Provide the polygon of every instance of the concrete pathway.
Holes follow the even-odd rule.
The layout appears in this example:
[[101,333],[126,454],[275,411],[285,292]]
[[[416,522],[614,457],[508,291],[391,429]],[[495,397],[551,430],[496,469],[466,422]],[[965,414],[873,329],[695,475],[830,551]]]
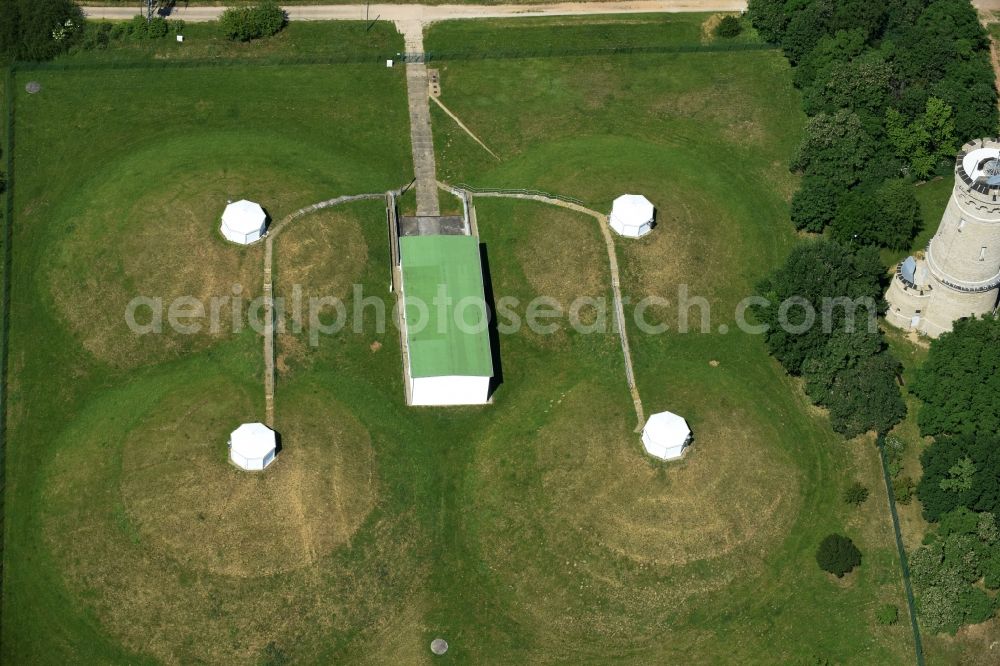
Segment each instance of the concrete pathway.
[[[619,270],[613,235],[609,227],[606,215],[581,205],[559,199],[538,194],[530,194],[514,192],[494,191],[481,193],[469,192],[474,197],[494,197],[511,198],[536,201],[569,209],[590,216],[596,220],[604,238],[609,261],[609,268],[612,286],[616,325],[624,358],[626,379],[632,397],[637,420],[636,432],[640,432],[645,424],[644,410],[639,392],[635,382],[635,376],[626,326],[620,285]],[[442,182],[441,186],[450,189],[456,189]]]
[[[436,166],[429,103],[429,85],[426,65],[422,62],[406,62],[407,91],[410,122],[412,157],[416,182],[417,216],[436,216],[440,214],[437,189]],[[423,24],[419,21],[400,21],[395,24],[399,32],[404,36],[406,53],[412,56],[423,54]]]
[[[553,16],[724,11],[742,11],[746,9],[746,0],[639,0],[632,2],[570,2],[558,3],[498,5],[463,5],[373,4],[369,6],[363,4],[284,6],[290,20],[359,20],[379,16],[380,20],[396,22],[405,21],[429,22],[457,19],[506,18],[533,16]],[[215,21],[226,7],[176,7],[170,16],[190,22]],[[136,6],[124,7],[84,6],[85,15],[91,18],[128,19],[140,12],[136,2]],[[975,6],[996,5],[1000,0],[980,0]]]

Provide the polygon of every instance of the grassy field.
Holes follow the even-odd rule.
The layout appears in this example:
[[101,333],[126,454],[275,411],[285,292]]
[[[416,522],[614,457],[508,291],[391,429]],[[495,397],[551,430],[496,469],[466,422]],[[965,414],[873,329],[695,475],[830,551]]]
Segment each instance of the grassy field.
[[745,31],[735,39],[716,39],[711,30],[718,15],[697,15],[693,21],[690,14],[634,14],[596,17],[547,17],[528,20],[490,19],[475,21],[447,21],[435,24],[425,36],[425,51],[433,55],[440,54],[472,52],[488,54],[529,51],[588,49],[607,49],[633,47],[676,47],[716,43],[722,45],[760,43],[755,31],[747,22]]
[[[639,442],[630,434],[622,374],[617,378],[619,402],[582,435],[569,416],[555,418],[514,451],[500,437],[492,450],[508,456],[478,475],[476,486],[491,489],[490,513],[501,514],[499,498],[537,489],[517,506],[524,516],[500,517],[480,534],[481,547],[497,556],[539,645],[529,657],[544,661],[562,649],[596,661],[613,654],[670,661],[684,659],[696,662],[829,659],[834,662],[906,661],[913,657],[906,628],[873,628],[871,613],[880,601],[904,605],[876,455],[869,442],[841,443],[765,353],[759,338],[734,332],[734,306],[795,241],[787,216],[787,200],[796,185],[786,166],[802,123],[783,59],[776,52],[439,63],[443,100],[501,159],[499,163],[477,146],[444,114],[433,108],[440,177],[483,187],[529,187],[579,197],[602,211],[621,192],[643,192],[658,205],[660,228],[645,240],[618,243],[625,292],[634,302],[650,293],[670,299],[674,306],[655,310],[653,317],[675,326],[679,284],[712,303],[709,332],[652,336],[631,332],[639,384],[648,411],[669,408],[689,416],[697,441],[690,460],[661,468],[633,456]],[[461,43],[531,43],[533,30],[559,44],[576,43],[575,21],[490,21],[476,36],[477,24],[443,23],[432,26],[425,40],[428,50],[457,48]],[[846,586],[834,585],[815,570],[812,553],[817,541],[832,530],[843,530],[863,544],[867,563]],[[571,279],[585,284],[595,258],[582,255],[583,241],[565,238],[570,264],[533,238],[534,261],[573,272]],[[490,220],[506,227],[524,205],[478,200],[479,227],[491,249]],[[864,479],[874,497],[858,514],[840,504],[839,489],[855,478]],[[557,403],[581,411],[598,394],[589,378],[559,392]],[[703,17],[676,16],[663,28],[689,43],[704,34]],[[542,476],[511,472],[505,484],[499,471],[531,455]],[[513,551],[495,524],[510,534],[537,534],[538,541]],[[624,439],[626,450],[610,444]]]
[[401,50],[402,42],[394,27],[385,21],[368,24],[361,22],[299,22],[290,22],[278,35],[270,39],[247,42],[234,42],[223,37],[217,23],[188,23],[182,31],[185,41],[179,44],[172,34],[157,40],[125,40],[114,42],[112,48],[76,52],[56,59],[56,64],[153,62],[162,65],[175,61],[236,59],[261,62],[289,59],[345,59],[377,61],[381,58]]
[[[43,83],[41,95],[19,94],[15,247],[9,417],[6,571],[3,640],[4,662],[45,663],[249,658],[273,640],[325,651],[337,643],[318,633],[311,643],[293,638],[317,622],[374,624],[383,611],[365,616],[351,598],[377,603],[374,592],[347,594],[352,585],[378,588],[342,553],[338,587],[346,592],[326,606],[309,604],[332,586],[304,565],[341,547],[373,512],[376,487],[370,435],[346,406],[340,418],[312,422],[335,402],[307,381],[288,387],[287,446],[299,459],[279,478],[255,486],[224,465],[224,436],[233,423],[262,417],[260,340],[252,333],[134,337],[124,324],[122,307],[132,296],[231,295],[237,283],[248,301],[260,292],[260,247],[241,249],[223,243],[215,225],[227,198],[259,197],[275,220],[304,205],[336,195],[397,187],[411,179],[403,72],[368,66],[226,67],[113,71],[91,70],[18,72],[19,89],[31,78]],[[307,505],[304,532],[316,532],[315,544],[288,539],[302,501]],[[259,518],[272,510],[283,518],[277,532],[261,532]],[[316,500],[329,495],[331,483],[348,497],[339,507]],[[252,563],[279,574],[255,588]],[[249,647],[233,636],[254,621]],[[212,486],[195,483],[211,470]],[[405,535],[390,540],[393,547],[406,545]],[[370,548],[383,548],[369,531]],[[358,109],[381,108],[377,117]],[[286,591],[294,596],[273,604]]]
[[[641,450],[615,332],[518,332],[500,337],[503,382],[489,408],[409,409],[404,407],[398,333],[354,293],[388,299],[388,250],[381,202],[353,204],[298,219],[275,240],[275,295],[337,295],[364,313],[363,325],[310,343],[307,331],[278,336],[277,423],[284,450],[266,475],[239,475],[225,463],[225,435],[234,425],[263,415],[261,340],[250,330],[137,338],[122,326],[121,307],[134,294],[228,296],[239,283],[247,300],[259,292],[260,249],[224,245],[214,226],[226,198],[260,198],[274,219],[322,198],[398,187],[411,179],[403,72],[369,65],[20,72],[44,83],[41,95],[19,95],[3,648],[4,663],[421,663],[434,636],[445,636],[459,662],[690,663],[911,663],[913,655],[907,626],[877,627],[872,614],[881,603],[905,604],[872,442],[841,442],[754,337],[734,331],[734,306],[794,244],[786,203],[796,184],[785,168],[804,118],[780,53],[757,52],[444,63],[442,98],[502,159],[491,158],[437,109],[432,108],[440,178],[486,186],[534,187],[580,197],[602,210],[622,191],[643,191],[659,206],[659,226],[647,240],[618,244],[624,291],[634,300],[651,293],[675,300],[679,283],[713,303],[708,333],[631,334],[646,411],[677,410],[691,421],[697,443],[683,462],[657,465]],[[608,296],[609,278],[603,240],[592,218],[538,204],[478,199],[478,220],[495,298]],[[818,541],[832,530],[850,534],[866,556],[861,567],[841,581],[821,573],[812,558]],[[839,492],[856,478],[873,490],[861,510],[842,504]],[[674,27],[680,44],[701,34],[703,17],[685,17]],[[448,46],[448,23],[431,29],[427,42]],[[555,39],[574,39],[572,23],[548,27]],[[676,310],[651,309],[649,317],[677,324]]]

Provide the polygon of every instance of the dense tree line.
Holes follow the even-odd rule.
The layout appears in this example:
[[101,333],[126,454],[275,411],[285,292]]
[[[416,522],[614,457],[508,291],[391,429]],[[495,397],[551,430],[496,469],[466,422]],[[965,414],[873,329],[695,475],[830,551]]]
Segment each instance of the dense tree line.
[[82,12],[73,0],[1,0],[0,5],[0,53],[5,61],[21,60],[28,61],[38,61],[47,60],[67,50],[78,41],[83,31],[84,21]]
[[767,329],[764,334],[768,349],[790,374],[804,378],[806,392],[813,402],[828,409],[833,429],[848,438],[873,430],[884,434],[903,418],[906,412],[897,379],[901,365],[889,352],[876,323],[876,316],[885,309],[882,281],[885,271],[874,248],[851,249],[834,241],[822,240],[803,243],[794,248],[783,265],[774,270],[758,287],[758,293],[767,303],[753,306],[754,315]]
[[943,437],[938,439],[922,452],[921,459],[923,474],[917,487],[917,495],[921,502],[925,519],[934,522],[939,521],[944,514],[959,508],[980,512],[991,512],[1000,516],[1000,437],[981,435],[977,437]]
[[929,631],[954,633],[962,625],[979,623],[993,617],[998,604],[998,597],[985,591],[1000,589],[1000,532],[995,514],[988,512],[975,512],[962,507],[942,515],[939,526],[925,537],[925,544],[910,555],[910,573],[916,589],[920,621]]
[[[181,33],[183,21],[169,21],[160,16],[155,16],[148,21],[145,15],[137,15],[129,22],[86,22],[80,8],[74,0],[0,0],[0,57],[4,62],[48,60],[66,52],[84,49],[103,49],[117,43],[158,39]],[[255,5],[234,7],[225,11],[220,18],[219,29],[223,36],[234,41],[249,41],[273,35],[282,30],[287,23],[287,16],[275,0],[262,0]]]
[[793,66],[795,85],[801,89],[803,108],[810,117],[801,146],[791,166],[803,174],[802,187],[792,200],[792,219],[798,228],[818,233],[832,224],[835,237],[841,240],[905,249],[917,229],[916,202],[910,189],[900,185],[899,178],[920,179],[949,170],[957,148],[968,139],[995,135],[998,121],[993,75],[988,56],[988,38],[968,0],[889,0],[880,4],[860,0],[749,0],[747,12],[762,38],[780,45]]
[[981,622],[993,616],[1000,597],[985,590],[1000,590],[1000,542],[996,523],[1000,512],[1000,411],[1000,321],[993,317],[960,319],[952,330],[933,341],[925,363],[918,372],[912,391],[923,401],[917,416],[921,433],[936,438],[921,454],[922,476],[916,490],[926,519],[939,525],[925,538],[926,545],[912,554],[911,568],[917,589],[922,621],[932,631],[954,633],[961,625]]
[[1000,431],[1000,350],[1000,321],[990,316],[979,319],[963,319],[955,322],[952,332],[945,333],[932,342],[928,357],[918,374],[912,390],[923,402],[917,417],[922,435],[958,435],[991,437]]

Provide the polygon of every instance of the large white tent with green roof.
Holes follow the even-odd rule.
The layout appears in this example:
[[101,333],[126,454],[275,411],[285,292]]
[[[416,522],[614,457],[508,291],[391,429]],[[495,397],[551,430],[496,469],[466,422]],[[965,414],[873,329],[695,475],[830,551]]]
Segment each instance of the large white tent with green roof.
[[405,236],[400,238],[400,256],[406,344],[406,378],[411,405],[458,405],[483,404],[488,401],[493,369],[482,269],[478,239],[471,236],[432,235],[428,236]]

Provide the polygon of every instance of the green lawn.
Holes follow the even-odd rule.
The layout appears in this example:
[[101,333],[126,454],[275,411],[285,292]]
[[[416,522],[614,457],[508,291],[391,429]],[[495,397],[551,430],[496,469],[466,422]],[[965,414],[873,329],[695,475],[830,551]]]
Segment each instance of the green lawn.
[[348,59],[375,63],[401,50],[402,40],[391,23],[381,21],[370,24],[363,22],[318,22],[300,21],[290,23],[277,35],[272,38],[245,43],[231,41],[222,36],[218,23],[187,23],[182,31],[185,41],[179,44],[171,34],[161,39],[149,40],[125,40],[114,42],[111,48],[77,52],[60,57],[54,61],[56,65],[88,63],[102,64],[143,62],[164,65],[172,62],[192,60],[222,60],[233,59],[276,62],[283,59],[314,60],[329,60]]
[[[430,660],[429,641],[442,635],[458,662],[573,663],[912,663],[908,626],[876,627],[873,614],[880,603],[905,604],[874,448],[869,441],[843,443],[766,353],[760,338],[733,330],[735,305],[795,242],[786,207],[796,182],[785,168],[804,120],[784,60],[775,52],[444,63],[442,100],[502,157],[496,162],[434,108],[439,178],[485,186],[533,187],[579,197],[603,211],[623,191],[645,192],[659,207],[658,228],[646,240],[617,243],[625,295],[675,298],[681,282],[713,304],[709,333],[630,334],[646,411],[675,410],[689,418],[697,441],[684,461],[657,465],[641,450],[614,331],[501,334],[502,384],[488,408],[407,409],[404,404],[398,332],[377,327],[378,308],[359,296],[388,297],[388,253],[381,201],[353,204],[298,219],[275,240],[275,295],[342,295],[347,313],[361,308],[364,325],[310,342],[306,331],[278,335],[277,422],[284,450],[266,475],[239,475],[224,462],[227,430],[263,415],[261,342],[250,330],[134,339],[121,324],[120,310],[132,295],[228,295],[239,282],[247,299],[259,294],[261,249],[225,245],[214,226],[226,198],[259,197],[273,218],[337,194],[385,191],[411,179],[403,72],[376,66],[216,67],[19,72],[43,82],[41,95],[18,94],[17,154],[2,659],[6,663],[412,663]],[[610,277],[601,233],[592,218],[534,203],[477,199],[478,222],[495,299],[607,297]],[[833,530],[850,534],[866,556],[860,569],[839,582],[822,573],[812,557],[820,539]],[[872,498],[857,511],[840,502],[840,491],[857,477],[872,489]],[[675,18],[678,44],[698,36],[705,16]],[[677,324],[676,309],[659,307],[648,316]]]
[[[871,615],[877,603],[904,603],[876,454],[870,442],[842,443],[767,355],[759,338],[734,331],[734,306],[797,239],[788,220],[787,201],[796,184],[786,167],[802,121],[784,60],[775,52],[439,63],[443,102],[502,159],[499,163],[477,146],[445,115],[433,109],[439,178],[484,187],[534,188],[580,198],[602,211],[623,192],[644,192],[658,207],[659,227],[645,240],[617,243],[625,293],[634,301],[651,294],[671,299],[672,306],[650,310],[673,328],[677,323],[678,285],[712,305],[709,332],[652,336],[631,329],[639,387],[648,411],[670,408],[688,416],[697,438],[690,460],[646,473],[620,452],[595,443],[613,441],[612,424],[625,435],[629,411],[619,368],[617,408],[599,412],[605,426],[578,442],[579,452],[541,452],[548,429],[570,442],[572,429],[556,420],[503,459],[506,464],[532,455],[543,473],[539,493],[518,505],[527,508],[554,491],[556,505],[519,520],[498,517],[501,526],[540,535],[538,542],[501,554],[524,624],[531,626],[539,646],[527,654],[538,660],[570,645],[582,659],[599,660],[611,654],[665,661],[762,661],[905,662],[913,658],[907,628],[875,629]],[[867,562],[847,586],[833,585],[815,570],[814,545],[829,531],[845,531],[860,543]],[[432,27],[424,43],[444,51],[461,43],[517,43],[544,29],[526,21],[488,23],[492,34],[475,35],[478,24],[442,23]],[[490,224],[558,215],[517,213],[526,205],[477,200],[479,228],[492,249]],[[848,510],[839,499],[840,489],[856,478],[864,479],[874,497],[859,513]],[[475,485],[519,495],[532,487],[532,475],[520,471],[506,485],[478,478]],[[676,16],[667,28],[687,41],[697,37],[703,16]],[[582,257],[573,266],[556,256],[550,261],[583,281],[597,255]],[[560,399],[585,404],[592,379],[560,391]],[[502,552],[492,523],[479,537],[487,551]],[[541,245],[535,231],[534,252],[548,258],[558,240]],[[591,469],[595,464],[617,470],[614,481]],[[582,253],[583,241],[566,240],[574,255]],[[568,460],[574,472],[559,472],[555,462]],[[565,224],[547,226],[562,234]]]
[[706,14],[634,14],[596,17],[549,17],[526,20],[490,19],[475,21],[447,21],[435,24],[425,36],[424,47],[430,55],[473,53],[486,55],[513,52],[587,49],[592,50],[623,48],[666,48],[689,47],[712,43],[724,47],[734,44],[759,43],[756,33],[750,26],[736,39],[716,39],[704,23],[711,16]]
[[[224,590],[224,578],[213,584],[210,569],[179,567],[188,556],[159,547],[154,534],[145,532],[142,507],[150,498],[129,498],[126,488],[144,490],[123,469],[130,433],[145,423],[142,415],[171,415],[175,429],[186,411],[159,408],[184,397],[211,402],[213,393],[243,391],[242,405],[221,401],[204,432],[223,433],[236,421],[260,419],[262,363],[259,338],[252,334],[136,337],[124,326],[122,305],[132,296],[230,295],[232,284],[242,284],[247,300],[260,293],[260,247],[239,249],[222,242],[215,225],[227,198],[259,197],[274,220],[310,203],[341,194],[397,188],[411,178],[403,72],[371,65],[282,68],[224,67],[141,70],[19,71],[18,77],[15,221],[11,345],[3,660],[15,663],[123,662],[166,657],[164,644],[183,660],[211,657],[204,645],[254,617],[253,606],[233,607],[233,622],[210,630],[212,617],[231,617],[212,604],[258,603],[274,592],[238,586],[237,599],[191,598],[191,588]],[[175,636],[136,638],[136,627],[165,621]],[[132,606],[114,595],[123,590],[140,600],[153,586],[164,603]],[[245,656],[247,648],[221,642],[218,655]],[[42,94],[24,95],[23,84],[33,78],[43,83]],[[212,463],[224,461],[224,438],[211,441],[217,448]],[[376,238],[384,239],[384,215],[376,213]],[[72,532],[64,520],[77,515]],[[336,644],[322,636],[322,650]],[[300,588],[312,600],[316,588]],[[348,573],[360,585],[360,570]],[[295,639],[275,635],[282,645]],[[159,577],[138,577],[155,569]]]

